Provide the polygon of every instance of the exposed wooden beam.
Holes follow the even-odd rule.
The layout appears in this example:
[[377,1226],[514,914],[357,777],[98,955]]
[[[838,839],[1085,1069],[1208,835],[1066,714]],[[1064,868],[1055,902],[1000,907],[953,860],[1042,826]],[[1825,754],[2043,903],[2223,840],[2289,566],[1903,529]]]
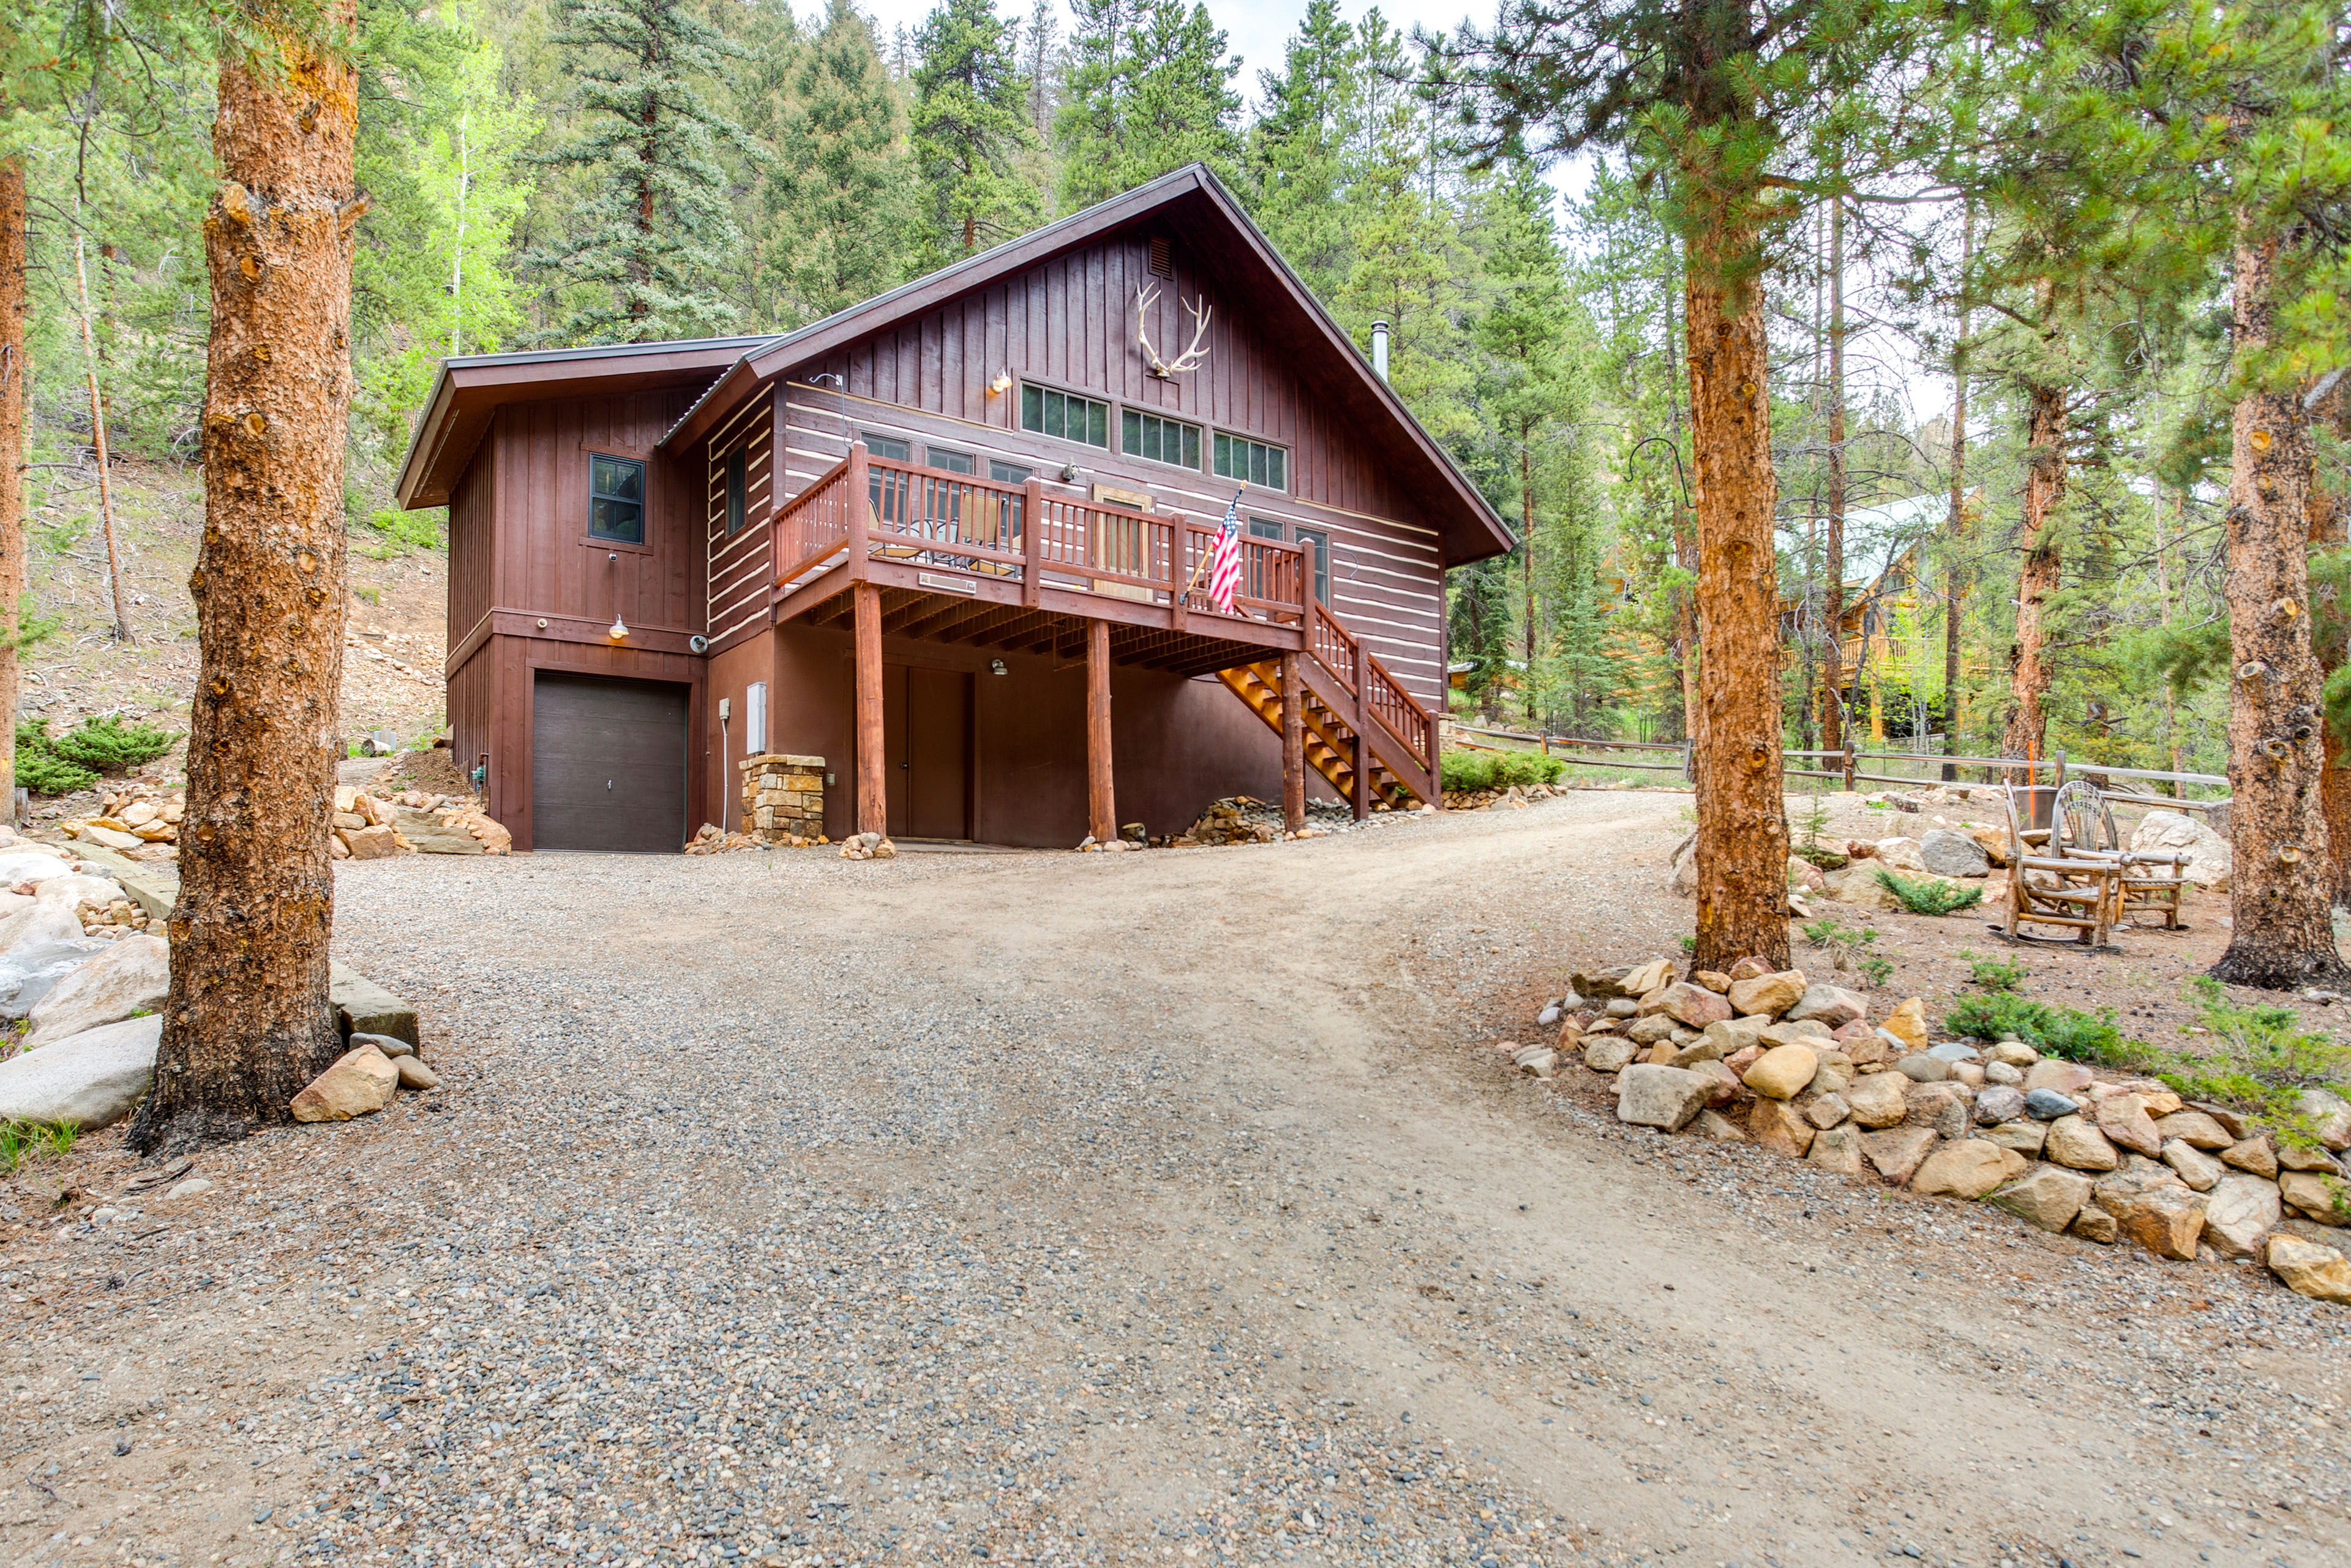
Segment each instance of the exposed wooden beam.
[[1304,731],[1303,696],[1297,653],[1284,652],[1280,658],[1279,672],[1282,720],[1283,810],[1287,830],[1294,833],[1305,825]]
[[886,779],[882,650],[882,592],[872,582],[860,580],[852,590],[855,620],[854,679],[857,781],[856,818],[859,831],[886,835]]
[[1110,628],[1106,621],[1093,619],[1086,623],[1086,726],[1089,813],[1092,834],[1098,842],[1108,843],[1117,841],[1117,826],[1113,787],[1112,745]]

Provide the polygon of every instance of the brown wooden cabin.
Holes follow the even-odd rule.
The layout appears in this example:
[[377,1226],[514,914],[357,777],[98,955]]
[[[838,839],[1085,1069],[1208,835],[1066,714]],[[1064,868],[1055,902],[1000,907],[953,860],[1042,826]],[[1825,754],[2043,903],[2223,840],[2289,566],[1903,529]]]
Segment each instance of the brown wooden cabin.
[[[761,752],[822,757],[826,831],[1063,847],[1139,819],[1153,834],[1180,831],[1219,796],[1281,796],[1284,671],[1294,663],[1303,735],[1289,766],[1360,811],[1432,800],[1444,677],[1444,571],[1510,548],[1512,536],[1209,173],[1192,166],[788,335],[455,358],[444,365],[397,484],[403,507],[450,506],[449,709],[457,757],[484,768],[489,809],[523,849],[675,850],[704,821],[743,826],[738,764]],[[1238,490],[1246,559],[1233,613],[1210,608],[1207,567],[1220,520]]]

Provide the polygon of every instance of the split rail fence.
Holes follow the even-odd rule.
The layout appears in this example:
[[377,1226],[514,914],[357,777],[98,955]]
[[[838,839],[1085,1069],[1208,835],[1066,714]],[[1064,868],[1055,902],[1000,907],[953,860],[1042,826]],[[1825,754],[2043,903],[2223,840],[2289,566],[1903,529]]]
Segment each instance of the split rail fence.
[[[2069,763],[2064,750],[2038,759],[1942,755],[1938,753],[1865,751],[1851,747],[1842,751],[1791,749],[1783,753],[1783,779],[1837,779],[1848,791],[1861,782],[1930,787],[1942,781],[1941,769],[1950,766],[1958,782],[2038,781],[2044,777],[2061,786],[2070,778],[2085,779],[2112,794],[2118,802],[2198,811],[2224,821],[2229,798],[2198,799],[2188,796],[2189,789],[2228,789],[2226,777],[2200,773]],[[1581,766],[1674,773],[1687,780],[1692,777],[1688,742],[1605,741],[1451,722],[1445,725],[1445,745],[1482,751],[1535,751]],[[2116,788],[2116,780],[2171,785],[2174,793],[2163,796],[2130,787]],[[1917,773],[1896,773],[1866,769],[1916,764]],[[1787,765],[1797,760],[1834,763],[1834,767],[1805,768]],[[1644,760],[1614,755],[1625,752],[1653,754],[1656,759]]]

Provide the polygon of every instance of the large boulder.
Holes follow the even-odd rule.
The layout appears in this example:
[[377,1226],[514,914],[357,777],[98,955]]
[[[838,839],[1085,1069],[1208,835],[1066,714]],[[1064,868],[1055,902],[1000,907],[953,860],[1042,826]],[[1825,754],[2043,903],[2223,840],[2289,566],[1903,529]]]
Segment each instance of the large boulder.
[[2203,1239],[2226,1258],[2250,1258],[2258,1255],[2262,1239],[2276,1229],[2283,1216],[2281,1195],[2275,1183],[2248,1175],[2233,1175],[2222,1177],[2207,1197]]
[[1801,1000],[1808,983],[1803,970],[1792,968],[1733,981],[1728,993],[1729,1005],[1736,1014],[1775,1018]]
[[0,1121],[67,1124],[84,1131],[109,1126],[127,1116],[150,1086],[162,1021],[159,1015],[110,1024],[0,1061]]
[[1903,907],[1898,898],[1878,880],[1879,862],[1873,859],[1857,862],[1825,879],[1825,890],[1839,901],[1870,911],[1899,912]]
[[1900,871],[1923,873],[1929,869],[1923,857],[1919,841],[1907,837],[1892,837],[1876,841],[1875,859],[1886,866]]
[[1670,862],[1667,886],[1669,893],[1677,896],[1693,897],[1697,892],[1698,879],[1695,852],[1696,836],[1694,832],[1683,840],[1673,852]]
[[2090,1178],[2063,1167],[2045,1164],[2033,1166],[2020,1178],[1991,1193],[1986,1201],[2052,1233],[2065,1231],[2088,1201],[2094,1186]]
[[393,1062],[371,1043],[354,1047],[294,1097],[290,1108],[295,1120],[301,1122],[343,1121],[381,1110],[393,1096],[399,1079]]
[[1626,1066],[1617,1076],[1619,1119],[1630,1124],[1653,1126],[1677,1132],[1705,1106],[1713,1081],[1698,1071],[1650,1063],[1635,1063]]
[[1588,1038],[1583,1046],[1583,1061],[1588,1070],[1603,1073],[1615,1073],[1632,1061],[1637,1051],[1635,1044],[1625,1036],[1612,1032]]
[[358,973],[333,963],[329,977],[329,1004],[337,1009],[345,1038],[355,1033],[373,1033],[392,1036],[421,1046],[416,1011],[410,1004]]
[[2215,892],[2230,890],[2233,852],[2228,840],[2202,822],[2173,810],[2151,810],[2131,832],[2130,848],[2137,851],[2186,852],[2189,858],[2181,869],[2184,878]]
[[1780,1100],[1760,1099],[1750,1113],[1746,1130],[1750,1138],[1756,1145],[1794,1158],[1804,1158],[1817,1136],[1816,1129],[1792,1107]]
[[1931,829],[1918,841],[1918,855],[1928,872],[1938,876],[1953,878],[1974,878],[1987,875],[1991,867],[1981,845],[1968,834],[1946,829]]
[[1897,1186],[1908,1181],[1938,1139],[1931,1127],[1903,1125],[1862,1134],[1861,1141],[1865,1154],[1885,1179]]
[[2121,1234],[2162,1258],[2193,1261],[2204,1225],[2206,1197],[2181,1185],[2172,1182],[2133,1188],[2102,1182],[2093,1189],[2096,1203],[2116,1219]]
[[1924,1160],[1909,1183],[1912,1192],[1926,1196],[1946,1195],[1969,1199],[1980,1198],[2024,1171],[2028,1162],[2021,1155],[1988,1140],[1969,1138],[1942,1145]]
[[2339,1176],[2312,1171],[2291,1171],[2282,1174],[2278,1182],[2283,1203],[2304,1217],[2324,1225],[2337,1227],[2351,1225],[2351,1183]]
[[2269,1238],[2264,1255],[2265,1265],[2291,1290],[2314,1299],[2351,1306],[2351,1261],[2336,1249],[2281,1232]]
[[112,878],[85,873],[70,873],[44,881],[36,892],[38,904],[61,907],[70,913],[89,904],[103,909],[116,900],[127,898],[125,892]]
[[1908,1106],[1903,1088],[1904,1081],[1898,1074],[1880,1073],[1858,1077],[1843,1093],[1853,1120],[1865,1128],[1875,1129],[1896,1125],[1907,1119]]
[[37,885],[53,878],[69,873],[70,865],[60,854],[19,844],[12,844],[0,852],[0,888],[12,888],[26,884]]
[[37,900],[31,905],[0,918],[0,957],[6,957],[36,948],[81,938],[85,934],[74,907]]
[[58,981],[28,1015],[30,1027],[25,1040],[26,1049],[37,1049],[57,1040],[162,1008],[169,992],[169,948],[162,938],[141,933],[125,936]]
[[2068,1114],[2052,1121],[2044,1148],[2044,1157],[2056,1164],[2078,1170],[2111,1171],[2119,1164],[2119,1153],[2095,1125],[2078,1114]]
[[0,958],[0,1019],[21,1019],[53,989],[59,980],[89,960],[90,956],[111,946],[105,938],[78,936],[70,939],[20,948]]
[[1784,1102],[1808,1087],[1818,1067],[1819,1054],[1806,1045],[1790,1043],[1778,1046],[1765,1052],[1743,1075],[1745,1085],[1758,1095]]
[[1732,1016],[1732,1005],[1722,996],[1706,988],[1688,981],[1681,981],[1668,986],[1660,1000],[1659,1010],[1687,1028],[1703,1030],[1709,1024],[1728,1021]]
[[1788,1015],[1792,1021],[1815,1021],[1833,1030],[1848,1022],[1866,1017],[1866,1004],[1854,992],[1829,984],[1817,982],[1808,986]]
[[2309,1123],[2311,1131],[2329,1151],[2341,1152],[2351,1147],[2351,1104],[2340,1096],[2325,1090],[2312,1089],[2304,1091],[2297,1099],[2294,1110]]

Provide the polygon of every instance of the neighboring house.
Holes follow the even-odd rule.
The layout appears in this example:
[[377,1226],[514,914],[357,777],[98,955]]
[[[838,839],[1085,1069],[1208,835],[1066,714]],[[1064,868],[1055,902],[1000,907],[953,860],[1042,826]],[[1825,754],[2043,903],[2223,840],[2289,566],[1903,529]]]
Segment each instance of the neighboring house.
[[[1434,799],[1435,717],[1444,704],[1444,571],[1510,549],[1513,537],[1208,173],[1195,165],[788,335],[472,357],[444,366],[397,482],[402,507],[450,506],[449,706],[457,757],[484,769],[489,810],[525,848],[674,850],[704,821],[741,826],[740,761],[768,752],[823,758],[825,831],[1062,846],[1138,820],[1153,833],[1181,831],[1208,801],[1238,792],[1279,799],[1285,772],[1312,771],[1359,811]],[[1210,608],[1207,573],[1218,524],[1238,490],[1244,556],[1233,614]],[[1283,669],[1294,661],[1301,741],[1285,757]]]

